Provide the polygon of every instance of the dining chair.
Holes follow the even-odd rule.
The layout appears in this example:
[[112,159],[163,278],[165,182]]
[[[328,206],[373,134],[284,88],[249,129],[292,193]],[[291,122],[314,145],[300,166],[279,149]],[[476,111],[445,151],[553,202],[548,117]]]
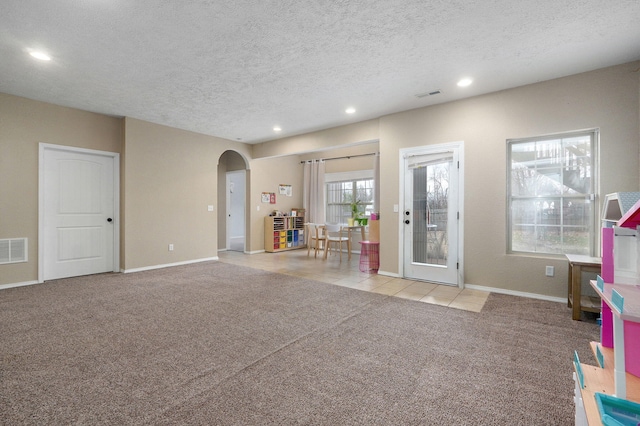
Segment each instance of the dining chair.
[[318,258],[317,257],[318,251],[322,250],[326,250],[326,242],[324,225],[320,224],[312,223],[307,223],[307,239],[308,237],[307,245],[308,251],[307,253],[308,257],[312,248],[314,249],[314,257]]
[[325,231],[325,239],[326,247],[324,257],[326,259],[330,250],[332,245],[336,246],[337,244],[338,248],[340,257],[340,263],[342,256],[342,244],[346,243],[348,252],[350,252],[350,238],[347,236],[343,236],[343,230],[342,225],[338,224],[332,224],[328,223],[324,225]]

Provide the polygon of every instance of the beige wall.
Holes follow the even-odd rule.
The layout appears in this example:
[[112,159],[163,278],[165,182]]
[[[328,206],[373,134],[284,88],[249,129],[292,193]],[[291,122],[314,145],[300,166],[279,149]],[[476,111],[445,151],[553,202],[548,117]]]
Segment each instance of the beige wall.
[[[325,167],[325,173],[334,173],[361,170],[372,170],[374,157],[370,155],[358,156],[364,154],[373,154],[378,152],[378,141],[370,142],[371,138],[377,138],[377,121],[367,121],[363,126],[345,126],[328,131],[331,136],[314,134],[295,137],[274,141],[271,146],[261,148],[262,152],[276,152],[280,154],[295,148],[294,152],[298,152],[299,146],[310,146],[300,142],[304,140],[326,141],[326,146],[343,145],[338,148],[329,148],[321,150],[322,144],[317,144],[313,152],[270,158],[253,160],[252,165],[252,174],[259,173],[261,178],[254,180],[262,187],[270,187],[277,188],[277,184],[282,181],[273,170],[279,170],[289,176],[289,181],[293,183],[293,199],[284,199],[278,195],[277,199],[278,203],[275,208],[282,211],[288,211],[292,207],[303,207],[302,197],[303,187],[303,166],[300,162],[315,159],[355,156],[350,158],[343,158],[327,161]],[[257,238],[263,238],[263,217],[269,214],[266,210],[264,214],[257,213],[251,225],[254,244],[252,250],[260,250],[264,249],[264,243],[258,244]],[[254,185],[252,199],[258,199],[262,190]],[[359,250],[360,235],[356,235],[353,239],[355,252]],[[271,208],[269,204],[261,204],[261,211]],[[280,207],[280,202],[288,202],[287,207]],[[263,190],[268,193],[274,190]]]
[[[596,127],[601,129],[599,193],[639,190],[640,90],[639,62],[628,64],[441,105],[414,110],[323,131],[251,146],[132,119],[120,119],[0,94],[0,181],[8,183],[0,187],[0,238],[29,237],[29,263],[0,265],[0,284],[27,282],[37,280],[38,174],[38,141],[121,153],[121,268],[133,269],[215,257],[218,247],[219,186],[218,160],[227,149],[239,152],[248,162],[248,251],[263,250],[264,217],[274,208],[283,211],[302,206],[302,159],[315,158],[322,150],[322,156],[338,156],[360,150],[381,152],[381,271],[398,273],[398,216],[392,209],[399,201],[399,149],[464,140],[465,154],[464,245],[466,283],[564,298],[566,290],[566,263],[564,259],[506,255],[506,139]],[[261,192],[276,192],[280,183],[293,185],[293,197],[277,196],[277,205],[260,203]],[[328,162],[341,171],[365,167],[354,160]],[[544,265],[556,266],[556,277],[548,278],[544,276]],[[206,211],[209,204],[216,205],[213,213]],[[174,253],[167,250],[169,242],[175,245]]]
[[[268,216],[273,210],[289,213],[292,208],[302,208],[302,197],[303,169],[298,156],[287,156],[274,158],[253,160],[250,165],[252,182],[250,192],[249,216],[251,232],[251,244],[246,246],[252,252],[264,250],[264,217]],[[262,203],[261,198],[262,192],[276,193],[276,204]],[[292,185],[292,196],[289,197],[278,193],[278,184]]]
[[[398,214],[393,212],[392,205],[398,203],[399,173],[399,150],[403,148],[459,141],[464,141],[465,157],[464,239],[465,283],[558,297],[566,296],[567,262],[561,258],[506,255],[506,139],[600,127],[600,195],[617,191],[638,191],[639,129],[638,111],[639,107],[637,62],[454,102],[383,117],[380,122],[381,169],[382,173],[381,197],[384,201],[381,207],[381,271],[398,272]],[[544,275],[546,265],[556,266],[555,277],[549,278]]]
[[375,142],[353,145],[342,148],[326,150],[326,151],[304,154],[299,156],[300,161],[305,161],[313,159],[328,159],[335,158],[326,162],[325,167],[325,173],[334,173],[363,170],[373,170],[373,165],[374,157],[367,154],[375,154],[380,149],[377,139]]
[[[226,150],[232,149],[247,157],[249,149],[247,145],[222,139],[154,124],[134,119],[125,118],[124,171],[124,224],[123,239],[124,259],[122,268],[128,270],[217,257],[217,238],[218,220],[217,211],[226,207],[218,204],[218,160]],[[214,213],[207,210],[207,205],[215,205]],[[174,252],[168,252],[168,244],[174,244]]]
[[[0,238],[27,237],[29,242],[29,262],[4,265],[0,265],[0,285],[35,281],[38,277],[38,142],[121,153],[121,194],[121,268],[126,270],[213,257],[217,256],[217,212],[220,206],[217,201],[218,161],[224,151],[234,150],[249,158],[249,145],[193,133],[132,119],[112,117],[35,101],[0,93],[0,180],[12,183],[0,187]],[[216,206],[213,214],[207,211],[208,204]],[[170,253],[167,248],[170,242],[176,249]]]
[[269,142],[253,145],[252,154],[254,159],[282,156],[286,156],[294,154],[306,154],[312,152],[324,151],[347,145],[354,145],[372,142],[377,142],[379,133],[378,120],[376,119],[342,126],[322,131],[314,132],[292,137],[284,138]]
[[[640,186],[639,164],[640,122],[640,75],[636,71],[640,62],[623,65],[444,104],[399,113],[364,122],[362,127],[352,125],[264,143],[254,149],[254,155],[280,155],[299,153],[303,150],[322,151],[340,145],[351,145],[379,139],[381,158],[381,271],[393,274],[399,273],[399,218],[392,205],[399,204],[399,151],[404,148],[463,141],[465,162],[464,233],[464,265],[465,283],[561,298],[566,296],[567,261],[560,257],[540,257],[506,255],[506,139],[599,127],[601,138],[599,191],[601,195],[617,191],[637,191]],[[555,266],[554,278],[544,277],[546,265]],[[315,153],[300,158],[319,158]],[[597,210],[599,215],[602,206],[599,199]],[[340,165],[349,169],[349,163]]]
[[[302,160],[317,159],[332,159],[325,162],[325,172],[326,174],[356,171],[373,170],[374,166],[373,163],[375,159],[374,154],[378,152],[379,148],[379,144],[376,140],[375,142],[352,145],[344,148],[334,149],[299,156]],[[354,231],[351,236],[352,250],[355,254],[360,252],[360,246],[359,242],[363,240],[359,231]],[[368,226],[365,232],[364,240],[368,239]]]
[[122,123],[121,119],[35,101],[0,93],[0,183],[0,239],[28,237],[28,262],[4,265],[0,265],[0,285],[36,281],[38,276],[38,185],[39,143],[53,144],[120,153],[122,141]]

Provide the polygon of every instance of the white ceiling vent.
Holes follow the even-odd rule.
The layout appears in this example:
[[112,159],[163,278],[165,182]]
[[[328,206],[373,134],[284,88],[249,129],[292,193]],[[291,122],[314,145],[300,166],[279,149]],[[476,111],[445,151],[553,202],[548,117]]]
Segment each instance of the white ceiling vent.
[[418,98],[422,98],[436,95],[441,94],[441,91],[439,90],[434,90],[434,91],[417,94],[415,96]]
[[15,239],[0,239],[0,264],[26,262],[28,261],[27,252],[28,242],[27,238],[19,238]]

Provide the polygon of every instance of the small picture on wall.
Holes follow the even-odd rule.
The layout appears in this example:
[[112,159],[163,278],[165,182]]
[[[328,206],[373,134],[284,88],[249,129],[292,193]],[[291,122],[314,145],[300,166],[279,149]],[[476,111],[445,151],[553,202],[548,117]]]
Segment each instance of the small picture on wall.
[[271,193],[267,192],[263,192],[261,195],[261,199],[262,203],[270,203],[271,201]]
[[272,204],[276,204],[276,194],[274,193],[270,193],[270,203]]
[[292,186],[290,185],[284,184],[280,184],[279,187],[279,194],[291,197],[292,195]]

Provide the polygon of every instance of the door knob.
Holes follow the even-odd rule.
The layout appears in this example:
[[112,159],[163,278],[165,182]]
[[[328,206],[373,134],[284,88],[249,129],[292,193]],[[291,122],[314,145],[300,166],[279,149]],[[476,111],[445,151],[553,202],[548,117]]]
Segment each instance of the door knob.
[[114,220],[111,218],[107,218],[108,223],[109,222],[112,222]]
[[410,222],[408,219],[403,222],[406,224],[410,224]]

